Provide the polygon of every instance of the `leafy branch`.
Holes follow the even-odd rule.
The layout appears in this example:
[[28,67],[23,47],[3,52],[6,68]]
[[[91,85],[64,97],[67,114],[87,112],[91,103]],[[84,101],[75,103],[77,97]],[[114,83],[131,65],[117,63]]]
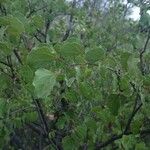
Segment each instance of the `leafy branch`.
[[[102,142],[97,143],[96,146],[96,150],[103,148],[109,145],[115,141],[122,138],[124,134],[125,135],[128,135],[133,133],[128,130],[130,130],[130,126],[135,116],[138,112],[142,106],[142,103],[138,104],[138,101],[140,101],[140,96],[138,92],[137,94],[133,108],[133,110],[129,118],[128,119],[127,123],[124,130],[121,134],[117,135],[114,135],[107,140],[101,143]],[[145,133],[141,131],[140,133]]]

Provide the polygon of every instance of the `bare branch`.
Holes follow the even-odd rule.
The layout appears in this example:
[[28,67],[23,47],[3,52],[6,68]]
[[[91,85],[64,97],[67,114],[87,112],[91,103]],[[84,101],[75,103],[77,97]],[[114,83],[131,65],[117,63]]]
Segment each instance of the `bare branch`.
[[16,49],[13,50],[13,51],[18,61],[22,66],[23,64],[21,58]]
[[[73,22],[73,13],[70,14],[70,15],[68,29],[67,28],[66,32],[63,37],[61,41],[64,42],[62,41],[66,41],[69,36],[72,29],[73,24],[72,26]],[[76,6],[76,0],[74,0],[72,3],[72,8],[73,10]]]
[[147,38],[144,46],[140,53],[140,67],[142,75],[146,74],[145,73],[144,68],[144,63],[143,56],[146,51],[150,38],[150,30],[149,30]]

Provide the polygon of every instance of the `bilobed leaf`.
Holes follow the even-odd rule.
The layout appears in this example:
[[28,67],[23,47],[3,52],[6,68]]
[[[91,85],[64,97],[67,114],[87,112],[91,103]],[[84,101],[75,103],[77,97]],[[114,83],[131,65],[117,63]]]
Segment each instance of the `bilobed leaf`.
[[35,88],[35,95],[39,98],[45,98],[50,95],[50,94],[53,89],[53,88],[56,83],[56,77],[54,73],[50,71],[43,68],[40,68],[42,69],[38,69],[35,73],[35,76],[33,81],[33,85]]
[[71,58],[75,58],[75,57],[84,53],[83,47],[79,44],[75,42],[69,42],[71,43],[66,42],[68,43],[64,43],[58,52],[58,54],[59,52],[62,57]]
[[100,47],[93,49],[88,51],[86,54],[86,56],[85,56],[87,61],[94,63],[95,62],[103,59],[104,55],[104,50],[103,52],[102,48],[98,48]]
[[47,47],[48,46],[45,46],[41,47],[34,49],[28,54],[27,58],[27,62],[31,67],[35,68],[39,68],[48,66],[51,62],[55,60],[55,54],[53,53],[52,52],[51,48]]

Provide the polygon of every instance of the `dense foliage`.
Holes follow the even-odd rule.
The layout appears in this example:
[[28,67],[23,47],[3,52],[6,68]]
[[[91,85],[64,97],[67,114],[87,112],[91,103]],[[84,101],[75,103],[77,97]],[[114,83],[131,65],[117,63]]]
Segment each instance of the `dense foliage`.
[[[150,16],[147,11],[150,10],[150,4],[149,0],[128,0],[126,4],[119,0],[74,0],[69,2],[64,0],[0,0],[0,149],[5,150],[15,150],[19,149],[26,150],[46,150],[50,149],[55,150],[97,150],[101,149],[108,150],[112,149],[127,150],[148,150],[150,147],[150,56]],[[140,7],[140,18],[138,22],[128,18],[134,5]]]

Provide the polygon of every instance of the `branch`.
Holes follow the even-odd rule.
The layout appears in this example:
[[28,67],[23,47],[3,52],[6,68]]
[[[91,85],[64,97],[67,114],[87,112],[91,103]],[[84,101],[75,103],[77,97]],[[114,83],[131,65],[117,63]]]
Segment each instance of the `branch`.
[[4,73],[6,75],[11,78],[12,78],[12,76],[6,72],[5,72],[3,68],[0,68],[0,72]]
[[28,124],[30,123],[26,123],[27,126],[32,130],[38,134],[40,134],[45,135],[45,134],[42,128],[40,128],[42,127],[33,123]]
[[0,61],[0,63],[8,67],[9,67],[11,66],[7,63],[2,61]]
[[14,70],[12,62],[11,56],[7,56],[7,60],[10,67],[11,72],[12,76],[11,76],[13,80],[17,77],[14,76],[16,76],[14,72]]
[[44,42],[36,35],[38,34],[34,34],[34,36],[40,43]]
[[35,10],[31,4],[31,1],[29,0],[28,1],[29,12],[26,16],[26,18],[30,18],[32,14],[33,14],[48,7],[50,5],[45,5],[42,7],[36,9]]
[[124,134],[126,134],[130,128],[130,126],[132,122],[134,117],[139,110],[142,106],[142,102],[135,110],[134,109],[129,119],[128,120],[126,127],[124,131]]
[[110,138],[106,141],[105,142],[96,144],[96,150],[100,150],[102,148],[107,146],[117,140],[122,138],[123,134],[118,134],[120,135],[115,135]]
[[13,51],[15,55],[18,60],[18,61],[22,66],[23,64],[21,58],[18,53],[16,49],[13,50]]
[[[124,136],[122,135],[129,135],[134,134],[132,132],[128,132],[126,133],[122,134],[124,133],[117,135],[115,135],[111,137],[106,141],[102,143],[98,143],[96,146],[96,149],[94,150],[100,150],[100,149],[105,147],[109,145],[115,141],[120,139]],[[147,130],[141,130],[140,132],[140,136],[146,135],[150,135],[150,129],[145,129]]]
[[[73,13],[71,13],[69,20],[69,25],[67,30],[66,31],[66,32],[61,41],[64,42],[62,41],[66,41],[69,36],[72,29],[73,17]],[[76,0],[74,0],[72,3],[72,10],[75,8],[76,4]]]
[[46,135],[48,135],[49,131],[48,125],[46,119],[41,105],[38,99],[33,99],[37,108],[37,109],[40,119],[42,122],[44,126],[44,130]]
[[49,130],[48,125],[44,114],[40,101],[39,103],[39,99],[34,99],[33,97],[33,100],[37,108],[38,113],[41,121],[42,121],[42,123],[44,126],[44,131],[47,139],[49,140],[50,144],[52,144],[53,148],[57,150],[58,150],[57,145],[56,146],[53,140],[49,138]]
[[[137,105],[139,98],[140,98],[138,92],[137,94],[137,98],[136,96],[135,102],[132,113],[131,114],[128,120],[125,128],[123,132],[124,133],[118,134],[120,135],[115,135],[111,137],[107,140],[101,143],[96,144],[96,150],[98,150],[102,148],[107,146],[117,140],[122,138],[123,135],[128,135],[133,133],[128,131],[130,128],[130,126],[134,118],[134,117],[137,113],[141,107],[142,106],[142,102],[138,107]],[[142,133],[141,131],[140,133]]]
[[5,6],[2,5],[2,3],[0,3],[0,9],[1,13],[3,13],[6,17],[7,13]]
[[140,53],[140,68],[143,76],[145,73],[144,68],[143,64],[144,66],[144,63],[143,56],[146,51],[150,38],[150,29],[148,33],[147,39],[143,48]]
[[45,32],[44,36],[45,34],[44,39],[45,44],[47,41],[47,36],[50,25],[50,21],[49,18],[46,22],[45,27]]

